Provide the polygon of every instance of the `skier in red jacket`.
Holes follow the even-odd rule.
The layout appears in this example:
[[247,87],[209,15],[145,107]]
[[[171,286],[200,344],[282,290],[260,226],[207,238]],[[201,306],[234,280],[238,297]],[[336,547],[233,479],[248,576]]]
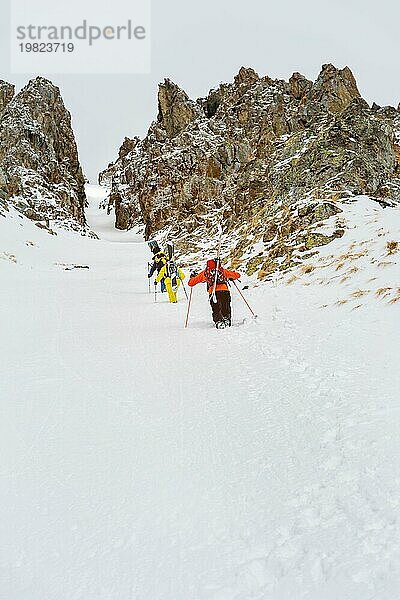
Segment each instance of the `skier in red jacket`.
[[208,292],[210,297],[210,303],[212,310],[212,318],[217,328],[223,328],[231,325],[231,297],[227,282],[230,280],[235,280],[240,278],[240,274],[234,271],[230,271],[223,268],[218,260],[207,260],[207,265],[205,269],[198,274],[192,273],[188,283],[191,288],[199,283],[206,283]]

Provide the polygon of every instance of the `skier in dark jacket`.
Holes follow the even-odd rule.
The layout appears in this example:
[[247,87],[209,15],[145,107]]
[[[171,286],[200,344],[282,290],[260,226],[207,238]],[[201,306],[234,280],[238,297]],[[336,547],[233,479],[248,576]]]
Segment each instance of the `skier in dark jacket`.
[[212,310],[212,318],[217,328],[223,328],[231,325],[231,297],[227,282],[230,280],[235,280],[240,278],[240,274],[234,271],[230,271],[223,268],[218,260],[209,259],[207,262],[206,268],[198,274],[192,273],[188,283],[191,288],[199,283],[206,283]]

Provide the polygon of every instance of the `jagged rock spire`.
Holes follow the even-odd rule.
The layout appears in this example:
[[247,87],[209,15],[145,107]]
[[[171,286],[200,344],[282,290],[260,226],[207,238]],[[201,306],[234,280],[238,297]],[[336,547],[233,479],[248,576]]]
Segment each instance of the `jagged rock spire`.
[[259,76],[254,69],[250,68],[241,67],[237,75],[235,76],[234,81],[236,85],[246,84],[251,85],[255,83],[255,82],[259,80]]
[[333,113],[339,113],[346,109],[349,104],[356,98],[360,98],[360,93],[357,87],[356,81],[351,70],[347,66],[343,69],[338,69],[331,64],[324,64],[320,73],[310,92],[310,100],[314,102],[319,102],[328,110]]
[[290,92],[296,99],[301,99],[308,95],[313,85],[312,81],[309,80],[301,74],[295,71],[289,80]]
[[198,110],[196,110],[196,105],[180,87],[168,79],[165,79],[164,83],[160,84],[158,95],[158,114],[157,121],[166,131],[169,137],[173,138],[184,130],[190,122],[194,120],[198,114]]
[[37,220],[54,220],[62,224],[68,220],[71,227],[78,228],[85,225],[84,207],[86,200],[84,188],[84,179],[79,161],[76,143],[71,124],[71,117],[63,102],[59,88],[43,77],[33,79],[15,96],[11,97],[13,86],[0,86],[6,92],[0,97],[8,101],[6,108],[0,115],[0,167],[2,174],[1,193],[4,199],[15,206],[30,218]]

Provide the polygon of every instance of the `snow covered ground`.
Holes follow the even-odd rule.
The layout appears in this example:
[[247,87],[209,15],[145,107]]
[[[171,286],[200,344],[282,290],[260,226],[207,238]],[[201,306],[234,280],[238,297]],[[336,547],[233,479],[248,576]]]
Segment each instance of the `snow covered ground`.
[[365,198],[347,206],[342,217],[350,226],[345,236],[326,247],[303,267],[275,282],[246,291],[260,318],[241,323],[250,313],[234,289],[234,328],[218,331],[211,327],[205,290],[195,287],[189,329],[183,328],[187,303],[183,296],[176,306],[148,293],[146,275],[149,252],[139,233],[114,231],[111,218],[96,210],[103,191],[90,186],[89,222],[101,239],[95,240],[64,232],[53,237],[16,213],[0,219],[1,342],[0,503],[0,597],[9,600],[390,600],[400,597],[400,373],[399,366],[400,254],[390,242],[400,241],[399,209],[385,209]]

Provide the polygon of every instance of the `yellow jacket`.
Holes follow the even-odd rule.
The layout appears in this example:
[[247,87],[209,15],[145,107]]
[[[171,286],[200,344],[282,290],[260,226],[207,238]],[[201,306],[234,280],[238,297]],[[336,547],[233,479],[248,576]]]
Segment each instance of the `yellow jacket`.
[[[163,278],[167,278],[168,279],[170,277],[166,277],[167,273],[167,265],[164,265],[160,271],[158,275],[155,280],[156,282],[160,282]],[[177,270],[177,278],[181,280],[184,280],[186,276],[185,275],[183,271],[178,267]]]

